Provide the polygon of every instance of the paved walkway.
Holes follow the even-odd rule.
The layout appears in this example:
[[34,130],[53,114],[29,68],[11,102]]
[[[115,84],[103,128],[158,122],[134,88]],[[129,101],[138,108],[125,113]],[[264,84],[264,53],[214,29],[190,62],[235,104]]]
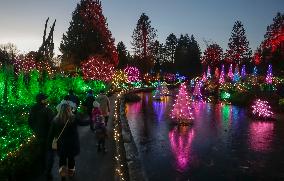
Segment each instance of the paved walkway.
[[[76,158],[76,174],[73,178],[68,180],[77,181],[114,181],[115,165],[114,155],[115,153],[115,142],[113,138],[113,119],[112,114],[114,110],[114,101],[116,96],[112,96],[110,99],[112,109],[111,112],[110,117],[107,128],[108,130],[109,139],[106,140],[106,147],[108,151],[107,153],[97,152],[95,134],[90,130],[89,126],[79,126],[78,128],[80,139],[81,152]],[[57,154],[56,156],[53,168],[53,181],[61,181],[60,177],[58,173],[58,159]],[[43,175],[34,181],[45,181],[46,179]]]

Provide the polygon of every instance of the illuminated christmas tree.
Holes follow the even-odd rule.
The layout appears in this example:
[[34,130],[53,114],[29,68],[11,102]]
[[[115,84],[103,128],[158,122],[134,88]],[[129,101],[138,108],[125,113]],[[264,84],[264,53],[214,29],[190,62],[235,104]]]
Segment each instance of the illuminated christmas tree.
[[164,81],[161,85],[161,91],[162,95],[165,95],[163,96],[168,95],[169,95],[169,91],[167,85],[166,81],[165,83]]
[[233,72],[232,64],[230,64],[228,75],[228,77],[232,80],[234,75]]
[[[21,104],[27,104],[29,99],[28,100],[29,96],[27,95],[29,95],[28,91],[24,82],[24,73],[22,72],[20,73],[19,74],[19,75],[17,79],[16,90],[16,95],[18,99],[18,103]],[[32,103],[31,101],[30,103]]]
[[207,81],[206,73],[204,72],[202,77],[202,81],[205,82]]
[[127,66],[124,70],[124,71],[126,74],[128,78],[128,81],[131,82],[136,82],[140,81],[140,72],[138,68],[136,67],[131,66]]
[[238,66],[236,66],[234,75],[233,80],[234,82],[238,82],[240,78],[239,71],[239,70]]
[[216,79],[218,79],[220,74],[219,71],[218,67],[216,67],[214,75]]
[[260,118],[269,118],[273,116],[273,112],[271,111],[271,107],[269,106],[267,101],[263,101],[259,99],[255,100],[252,106],[253,111],[252,112],[254,115]]
[[171,116],[172,118],[177,120],[178,123],[188,123],[188,121],[193,119],[193,117],[189,103],[189,97],[187,92],[187,88],[185,83],[183,83],[180,85],[179,92],[176,97],[175,102],[173,106],[173,108],[171,112]]
[[220,73],[219,83],[222,84],[225,82],[224,75],[225,77],[224,66],[225,65],[222,65],[221,74]]
[[244,79],[246,76],[246,72],[245,65],[243,65],[241,71],[241,77]]
[[255,66],[253,70],[253,76],[257,76],[257,67]]
[[266,81],[268,84],[272,84],[272,76],[273,78],[272,71],[272,65],[269,65],[267,72]]
[[114,73],[114,67],[113,65],[108,63],[108,61],[104,58],[100,56],[94,56],[86,60],[82,65],[82,72],[85,80],[86,79],[97,80],[101,80],[106,82],[110,82]]
[[207,74],[207,79],[211,79],[211,71],[209,66],[208,65]]
[[194,97],[198,99],[199,100],[203,99],[202,98],[201,89],[200,91],[201,87],[201,81],[197,81],[195,85],[195,87],[193,93]]
[[77,5],[75,9],[72,14],[72,19],[69,27],[66,33],[64,33],[60,46],[60,50],[62,54],[63,59],[62,60],[64,64],[74,64],[78,67],[81,66],[82,61],[84,61],[90,57],[96,55],[102,55],[105,59],[106,63],[111,64],[115,66],[118,64],[118,54],[116,48],[114,39],[108,27],[107,18],[103,15],[103,11],[102,6],[100,0],[81,0]]

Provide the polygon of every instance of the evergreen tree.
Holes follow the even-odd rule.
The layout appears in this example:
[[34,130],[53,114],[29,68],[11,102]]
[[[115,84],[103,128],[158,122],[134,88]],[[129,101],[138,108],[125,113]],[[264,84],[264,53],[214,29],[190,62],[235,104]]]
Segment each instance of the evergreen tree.
[[188,121],[193,119],[193,115],[191,109],[189,101],[190,99],[188,95],[187,88],[186,84],[184,83],[183,82],[180,86],[178,94],[176,96],[175,102],[173,106],[173,108],[171,112],[171,116],[172,118],[177,120],[177,122],[184,123]]
[[252,51],[251,50],[249,47],[249,42],[246,37],[245,30],[241,21],[236,21],[233,27],[233,28],[230,39],[229,38],[228,48],[226,51],[225,57],[226,61],[227,64],[231,64],[231,63],[235,65],[236,64],[240,65],[241,64],[248,64],[250,63]]
[[134,52],[134,55],[139,62],[140,67],[141,65],[141,70],[144,72],[150,71],[153,67],[154,66],[153,53],[153,48],[155,43],[156,37],[156,31],[151,25],[151,21],[150,21],[148,16],[144,13],[142,13],[133,32],[132,39],[133,39],[131,43],[133,47],[132,48]]
[[223,50],[218,44],[214,43],[214,44],[209,45],[204,52],[202,57],[201,60],[204,68],[205,68],[210,65],[213,68],[215,68],[219,66],[222,61],[223,57]]
[[154,45],[153,50],[154,66],[154,71],[156,72],[160,72],[162,69],[162,65],[164,64],[166,57],[165,47],[162,43],[158,43],[160,42],[156,40]]
[[117,68],[122,69],[126,67],[129,62],[128,53],[126,47],[122,41],[118,43],[117,46],[117,50],[119,63],[117,67]]
[[116,66],[118,63],[118,57],[116,49],[114,44],[114,40],[111,33],[108,29],[108,24],[107,26],[106,19],[102,12],[102,8],[100,0],[81,0],[72,15],[72,19],[70,25],[66,34],[63,34],[63,38],[60,46],[60,50],[63,55],[63,64],[75,64],[78,68],[82,61],[93,55],[99,55],[104,57],[112,64]]
[[187,55],[189,47],[190,42],[190,38],[189,38],[188,34],[184,35],[181,34],[180,38],[178,40],[177,46],[175,54],[175,59],[174,63],[175,71],[180,73],[184,75],[188,73],[188,68],[189,64]]
[[18,103],[22,104],[26,104],[29,103],[28,100],[29,96],[28,91],[25,84],[24,79],[24,73],[22,72],[20,72],[19,77],[18,75],[16,87],[17,89],[16,91]]
[[189,75],[193,76],[201,74],[202,70],[201,62],[200,60],[201,52],[198,44],[193,35],[190,38],[187,33],[186,35],[181,35],[179,39],[178,38],[178,42],[175,54],[175,63],[174,61],[175,69],[176,71],[184,75]]
[[167,57],[167,62],[171,62],[174,63],[175,59],[175,53],[177,46],[177,40],[176,36],[172,33],[166,38],[165,48]]
[[189,72],[188,74],[192,76],[196,76],[201,74],[202,72],[201,55],[201,51],[199,46],[193,35],[191,35],[190,40],[190,45],[188,51],[188,57],[190,62],[189,65]]
[[284,14],[282,14],[278,12],[276,16],[273,19],[273,23],[267,27],[267,31],[264,36],[264,40],[258,48],[254,56],[254,59],[255,63],[259,64],[260,70],[260,72],[265,73],[266,69],[266,68],[269,64],[273,65],[275,74],[280,75],[278,74],[284,75]]

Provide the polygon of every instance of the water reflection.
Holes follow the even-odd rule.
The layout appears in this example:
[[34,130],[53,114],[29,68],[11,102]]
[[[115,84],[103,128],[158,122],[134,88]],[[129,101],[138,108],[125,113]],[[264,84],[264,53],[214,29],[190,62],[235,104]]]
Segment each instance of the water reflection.
[[191,147],[192,141],[194,137],[194,130],[186,126],[181,126],[183,127],[176,127],[169,132],[169,137],[171,148],[171,150],[176,160],[176,169],[181,172],[183,172],[189,165],[191,153]]
[[270,150],[272,142],[273,136],[274,126],[274,122],[251,122],[250,126],[249,127],[249,145],[252,150],[260,152],[267,152]]
[[169,99],[166,95],[166,97],[160,101],[153,101],[153,105],[154,111],[157,117],[157,121],[159,122],[162,121],[164,115],[167,107],[167,104]]
[[266,180],[275,174],[283,175],[283,165],[284,161],[283,152],[283,132],[284,123],[280,121],[276,122],[266,122],[252,121],[247,115],[247,110],[236,106],[224,104],[215,104],[200,102],[192,102],[192,111],[195,117],[193,127],[172,128],[170,114],[175,98],[170,96],[168,100],[160,101],[153,100],[151,93],[144,93],[140,102],[127,104],[127,116],[133,137],[141,157],[145,172],[150,180],[234,180],[234,178],[239,178],[236,180]]

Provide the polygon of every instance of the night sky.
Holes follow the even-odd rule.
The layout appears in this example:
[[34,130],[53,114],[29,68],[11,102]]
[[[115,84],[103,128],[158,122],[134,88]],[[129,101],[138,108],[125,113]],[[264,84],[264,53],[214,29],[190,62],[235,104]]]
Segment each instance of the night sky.
[[[205,41],[218,43],[225,51],[235,21],[239,20],[243,23],[250,46],[254,51],[260,43],[266,31],[266,27],[271,24],[277,12],[284,13],[284,0],[102,0],[103,15],[107,18],[107,22],[110,30],[117,43],[122,40],[129,50],[131,50],[130,42],[132,33],[141,14],[144,12],[148,15],[152,23],[151,24],[157,31],[158,39],[161,43],[165,43],[165,39],[170,33],[174,33],[178,38],[182,34],[188,33],[189,35],[193,34],[196,38],[203,52],[206,46]],[[54,34],[55,52],[60,53],[58,49],[63,33],[68,29],[72,14],[75,9],[76,4],[81,0],[1,0],[0,7],[0,44],[11,42],[16,44],[20,50],[24,51],[37,50],[42,42],[45,19],[50,16],[50,27],[55,18],[57,21]]]

